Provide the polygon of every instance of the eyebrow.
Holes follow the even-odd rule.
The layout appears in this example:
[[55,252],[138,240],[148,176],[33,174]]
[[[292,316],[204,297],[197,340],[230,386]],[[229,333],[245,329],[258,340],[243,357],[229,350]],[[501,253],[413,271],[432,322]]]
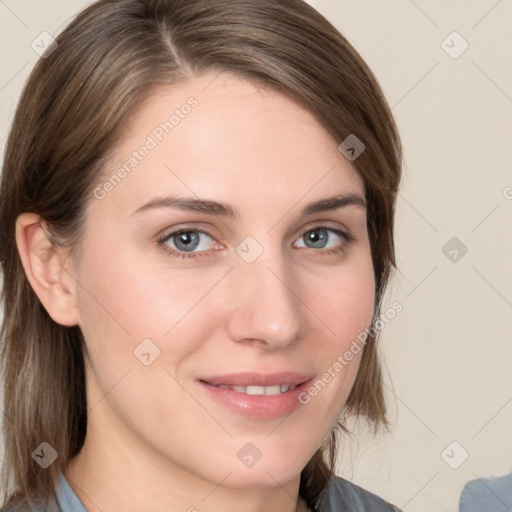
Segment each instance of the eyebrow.
[[[132,215],[137,215],[145,211],[161,208],[173,208],[188,211],[193,211],[235,219],[240,217],[239,210],[226,203],[191,197],[167,196],[159,196],[147,202],[132,213]],[[305,206],[300,212],[300,216],[303,217],[316,213],[335,210],[343,207],[352,206],[360,207],[366,210],[366,202],[360,195],[353,193],[333,196],[312,202]]]

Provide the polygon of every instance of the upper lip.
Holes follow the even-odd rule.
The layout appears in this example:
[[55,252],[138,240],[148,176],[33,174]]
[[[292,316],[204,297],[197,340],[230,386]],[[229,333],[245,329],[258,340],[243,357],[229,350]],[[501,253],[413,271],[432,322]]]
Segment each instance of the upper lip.
[[229,386],[270,386],[286,384],[291,385],[299,385],[311,379],[313,375],[287,371],[269,374],[265,374],[252,372],[246,373],[236,373],[217,376],[205,377],[198,378],[198,380],[207,382],[211,384],[218,385],[223,384]]

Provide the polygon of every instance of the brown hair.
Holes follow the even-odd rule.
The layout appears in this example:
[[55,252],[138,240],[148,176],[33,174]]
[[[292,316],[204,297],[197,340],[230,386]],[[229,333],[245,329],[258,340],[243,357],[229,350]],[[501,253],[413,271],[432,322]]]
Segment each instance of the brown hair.
[[[28,283],[16,246],[14,225],[19,214],[30,211],[39,214],[53,234],[53,242],[78,255],[87,203],[128,116],[151,94],[155,87],[181,83],[205,71],[228,71],[279,90],[310,110],[338,143],[355,134],[366,147],[353,164],[365,183],[368,228],[376,282],[375,320],[380,312],[382,297],[395,264],[393,226],[396,199],[401,173],[401,144],[391,112],[375,77],[354,48],[322,15],[301,0],[101,0],[84,9],[56,39],[57,47],[37,63],[23,91],[7,143],[0,192],[0,255],[4,278],[2,296],[5,314],[1,332],[0,360],[4,394],[3,428],[4,436],[3,488],[5,506],[41,499],[46,505],[52,497],[59,473],[83,445],[87,424],[87,413],[82,332],[78,326],[68,327],[53,322]],[[376,431],[381,424],[387,427],[380,368],[377,353],[377,333],[367,337],[356,381],[342,413],[367,418]],[[314,511],[316,499],[334,473],[337,430],[349,431],[340,420],[302,472],[299,494]],[[35,463],[30,454],[45,440],[58,452],[58,459],[46,470]]]

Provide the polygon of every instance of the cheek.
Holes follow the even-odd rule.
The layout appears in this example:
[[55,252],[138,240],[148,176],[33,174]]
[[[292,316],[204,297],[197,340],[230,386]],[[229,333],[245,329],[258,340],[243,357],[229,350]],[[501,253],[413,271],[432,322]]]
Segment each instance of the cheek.
[[[168,269],[164,258],[150,261],[141,261],[129,251],[119,251],[106,257],[104,252],[91,250],[85,259],[88,263],[78,278],[85,284],[80,289],[81,326],[92,357],[94,352],[99,364],[103,364],[105,372],[119,373],[116,366],[136,363],[134,352],[143,340],[150,339],[170,363],[169,356],[175,363],[197,349],[201,339],[205,340],[228,319],[222,317],[222,291],[229,279],[222,282],[226,269],[221,267]],[[352,340],[370,324],[374,306],[375,286],[372,262],[368,248],[340,265],[339,270],[326,266],[314,274],[296,269],[297,286],[295,290],[305,307],[304,312],[309,333],[307,342],[312,344],[310,354],[323,366],[347,350]],[[322,347],[321,354],[315,354],[320,343]],[[172,354],[167,353],[172,343]]]
[[[128,251],[121,252],[107,259],[101,252],[90,251],[86,259],[88,267],[81,270],[79,292],[80,326],[83,331],[89,353],[97,374],[106,380],[105,385],[117,379],[120,373],[130,368],[140,371],[142,354],[150,352],[153,368],[174,362],[178,362],[197,349],[200,340],[206,338],[207,332],[218,319],[207,293],[222,276],[222,270],[209,270],[200,275],[187,269],[172,272],[160,262],[150,261],[140,261]],[[198,312],[202,314],[199,322],[197,316]]]
[[373,266],[371,256],[367,254],[359,257],[349,264],[341,267],[339,272],[332,272],[322,280],[324,292],[320,293],[310,288],[308,292],[311,302],[315,307],[331,335],[333,343],[328,346],[341,350],[355,337],[362,332],[370,325],[374,309],[375,293],[375,283]]
[[[223,278],[229,268],[221,265],[202,269],[170,269],[163,260],[142,262],[126,250],[108,259],[99,251],[88,254],[88,266],[79,278],[84,285],[80,295],[81,324],[92,362],[89,404],[99,404],[93,410],[99,421],[112,410],[123,423],[157,449],[185,466],[197,471],[195,460],[217,460],[220,468],[216,480],[223,478],[235,459],[239,444],[223,441],[222,431],[216,441],[222,444],[224,457],[220,459],[216,443],[199,444],[197,449],[191,446],[190,439],[208,439],[219,427],[182,385],[194,370],[208,368],[208,355],[218,368],[225,359],[233,364],[238,345],[227,339],[224,329],[232,315],[240,314],[240,310],[224,311],[227,298],[237,283],[233,273]],[[373,311],[374,293],[373,269],[370,257],[360,254],[335,270],[327,266],[313,272],[295,268],[296,284],[293,288],[300,298],[297,303],[304,317],[307,330],[302,345],[297,345],[297,359],[304,358],[304,367],[315,369],[319,375],[308,402],[296,417],[297,428],[282,429],[268,439],[270,468],[305,463],[289,458],[299,443],[312,454],[322,441],[347,398],[356,376],[360,358],[358,353],[343,367],[337,358],[350,349],[351,341],[369,325]],[[145,338],[155,344],[160,354],[148,367],[133,354]],[[299,426],[314,422],[315,428],[305,432]],[[243,424],[239,431],[240,437],[246,435],[247,425]],[[149,343],[144,350],[151,352],[155,348]]]
[[203,314],[201,323],[194,316],[196,309],[204,313],[207,302],[201,307],[196,306],[210,286],[209,281],[200,286],[194,285],[193,275],[184,273],[181,277],[164,269],[142,263],[121,254],[107,261],[91,254],[88,260],[88,268],[83,270],[79,280],[83,283],[79,293],[80,325],[85,338],[89,365],[88,400],[90,404],[102,403],[101,407],[94,409],[95,414],[104,414],[107,403],[125,423],[133,429],[152,433],[156,426],[169,423],[168,413],[171,408],[177,417],[186,417],[187,408],[192,404],[173,377],[180,377],[175,370],[196,351],[207,335],[208,326],[218,320]]
[[322,326],[317,336],[312,336],[311,354],[317,354],[319,374],[317,379],[301,398],[303,405],[310,404],[315,410],[316,417],[328,424],[333,422],[336,415],[347,399],[356,378],[364,348],[364,334],[371,323],[374,309],[375,293],[375,282],[372,261],[368,254],[343,267],[336,273],[331,273],[328,279],[322,279],[323,293],[319,293],[319,288],[307,287],[308,300],[320,317]]

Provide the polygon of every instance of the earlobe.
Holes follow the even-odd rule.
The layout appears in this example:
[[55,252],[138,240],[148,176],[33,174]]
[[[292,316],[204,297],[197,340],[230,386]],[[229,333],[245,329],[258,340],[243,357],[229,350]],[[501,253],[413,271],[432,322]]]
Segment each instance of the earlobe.
[[16,219],[16,242],[25,273],[32,288],[51,318],[57,323],[67,326],[73,326],[79,324],[79,316],[76,301],[76,282],[69,270],[64,264],[65,251],[55,244],[52,236],[45,227],[43,219],[35,213],[23,213]]

